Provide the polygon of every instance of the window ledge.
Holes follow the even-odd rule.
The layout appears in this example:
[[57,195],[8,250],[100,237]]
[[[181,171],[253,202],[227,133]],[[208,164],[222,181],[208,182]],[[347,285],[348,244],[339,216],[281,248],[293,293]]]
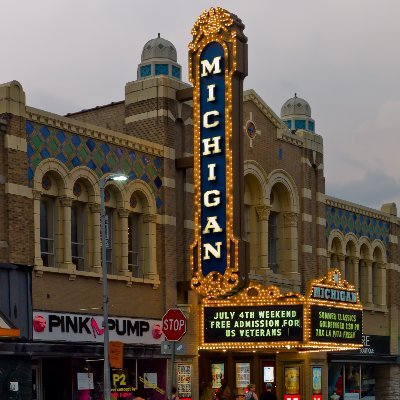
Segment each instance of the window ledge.
[[[56,268],[58,267],[48,267],[36,265],[34,268],[34,270],[36,277],[42,277],[44,273],[52,273],[68,275],[70,280],[74,280],[78,277],[87,277],[99,279],[99,282],[101,282],[102,276],[101,272],[85,271],[76,270],[76,267],[74,266],[66,268],[64,267]],[[126,283],[126,286],[132,286],[133,283],[141,283],[151,285],[153,285],[153,289],[158,289],[160,285],[159,275],[155,275],[155,279],[142,278],[138,278],[130,276],[122,275],[108,274],[107,276],[108,280],[121,281]]]
[[372,313],[372,314],[376,312],[387,314],[389,312],[387,307],[385,306],[364,306],[363,309],[364,311],[368,311]]

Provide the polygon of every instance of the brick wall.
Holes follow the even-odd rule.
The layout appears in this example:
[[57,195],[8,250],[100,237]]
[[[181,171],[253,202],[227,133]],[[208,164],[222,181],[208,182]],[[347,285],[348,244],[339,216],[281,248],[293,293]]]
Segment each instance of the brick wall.
[[120,102],[112,103],[108,105],[94,108],[87,110],[83,110],[80,112],[67,114],[68,117],[87,123],[93,124],[102,127],[120,132],[123,132],[124,128],[124,123],[125,109],[124,102],[122,101]]

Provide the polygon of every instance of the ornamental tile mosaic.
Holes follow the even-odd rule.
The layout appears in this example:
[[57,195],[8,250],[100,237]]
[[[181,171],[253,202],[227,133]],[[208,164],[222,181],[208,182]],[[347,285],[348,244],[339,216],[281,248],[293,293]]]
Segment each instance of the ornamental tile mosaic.
[[389,247],[389,223],[382,220],[363,215],[358,213],[352,212],[331,206],[326,206],[326,234],[328,239],[332,230],[336,229],[340,231],[345,235],[351,232],[355,234],[358,237],[364,236],[368,238],[372,241],[376,239],[381,240],[386,246],[387,250]]
[[29,121],[27,121],[26,126],[27,140],[28,172],[29,186],[32,188],[35,169],[42,160],[48,158],[56,158],[64,164],[70,170],[78,166],[86,166],[93,170],[99,178],[107,172],[118,171],[125,173],[130,180],[141,179],[149,184],[155,196],[157,208],[163,205],[160,192],[162,184],[163,163],[161,158],[139,152],[75,134],[71,134],[67,132]]

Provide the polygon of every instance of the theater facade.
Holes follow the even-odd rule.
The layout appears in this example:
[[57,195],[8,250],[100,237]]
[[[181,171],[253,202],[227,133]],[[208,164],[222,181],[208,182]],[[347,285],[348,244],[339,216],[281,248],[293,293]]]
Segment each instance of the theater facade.
[[[210,8],[195,21],[189,43],[189,82],[185,84],[174,44],[159,35],[144,45],[136,76],[125,85],[125,96],[116,102],[62,115],[32,107],[21,83],[14,81],[0,85],[0,397],[43,400],[50,398],[80,399],[102,398],[101,246],[99,178],[113,172],[123,172],[130,178],[126,184],[108,182],[105,195],[107,219],[106,237],[111,340],[122,344],[122,368],[112,369],[113,398],[131,398],[137,394],[150,399],[164,399],[172,373],[180,398],[198,399],[201,383],[210,381],[215,389],[226,379],[235,398],[241,400],[246,386],[253,382],[260,394],[270,382],[279,399],[329,399],[336,394],[341,399],[398,400],[400,392],[399,342],[400,224],[395,203],[383,204],[379,211],[330,196],[325,192],[324,155],[323,137],[308,102],[296,94],[286,100],[278,116],[254,88],[243,92],[243,82],[248,72],[247,41],[243,22],[235,15],[220,8]],[[180,307],[187,316],[188,327],[173,366],[159,325],[166,309]],[[269,74],[258,79],[275,79]]]

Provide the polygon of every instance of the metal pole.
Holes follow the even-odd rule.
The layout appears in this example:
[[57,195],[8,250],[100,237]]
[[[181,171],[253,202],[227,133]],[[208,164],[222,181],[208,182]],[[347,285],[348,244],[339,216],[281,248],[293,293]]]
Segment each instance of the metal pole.
[[172,341],[171,358],[171,375],[170,382],[169,395],[169,399],[172,400],[172,388],[174,385],[175,372],[174,368],[175,356],[175,341]]
[[104,369],[103,384],[104,400],[110,400],[111,392],[110,374],[109,357],[109,327],[108,323],[109,315],[109,303],[107,279],[106,245],[106,239],[105,222],[106,214],[104,194],[105,186],[108,179],[100,179],[100,189],[101,211],[101,232],[102,254],[102,282],[103,296],[102,300],[103,312],[103,326],[104,332],[103,336],[104,346]]

